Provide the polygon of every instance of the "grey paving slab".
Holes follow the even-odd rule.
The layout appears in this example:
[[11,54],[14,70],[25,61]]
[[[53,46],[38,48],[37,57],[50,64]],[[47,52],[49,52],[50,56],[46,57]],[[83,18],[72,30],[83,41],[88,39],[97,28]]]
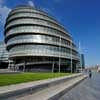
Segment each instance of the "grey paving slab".
[[49,86],[49,87],[52,86],[53,86],[59,83],[59,84],[65,81],[67,81],[74,78],[81,76],[83,76],[83,74],[79,73],[80,74],[75,74],[67,76],[56,78],[49,79],[45,80],[36,81],[32,82],[24,83],[13,85],[8,86],[0,87],[0,100],[2,99],[3,100],[9,100],[6,98],[11,98],[19,96],[27,95],[31,93],[36,93],[36,92],[46,88]]
[[65,89],[72,86],[76,83],[84,78],[86,76],[79,76],[81,77],[77,77],[75,78],[70,80],[63,83],[54,85],[55,86],[47,87],[47,88],[33,94],[27,95],[23,97],[18,97],[14,99],[17,100],[47,100],[56,95],[57,94],[58,94]]
[[84,81],[78,85],[74,88],[72,89],[63,96],[60,98],[58,99],[61,100],[100,100],[100,73],[95,73],[94,71],[93,76],[91,79],[88,78]]
[[13,85],[5,86],[0,87],[0,94],[13,91],[20,90],[26,88],[27,88],[38,85],[47,83],[52,82],[58,80],[60,80],[66,78],[64,79],[69,78],[76,76],[81,75],[81,73],[78,74],[75,74],[67,76],[65,76],[57,78],[51,78],[53,79],[49,78],[51,79],[41,80],[37,81],[29,82],[18,84]]

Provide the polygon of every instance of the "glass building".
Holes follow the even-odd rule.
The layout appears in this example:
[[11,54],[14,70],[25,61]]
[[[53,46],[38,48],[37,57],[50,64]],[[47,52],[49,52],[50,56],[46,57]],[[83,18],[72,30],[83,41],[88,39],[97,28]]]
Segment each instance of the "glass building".
[[9,59],[8,55],[8,51],[6,49],[5,43],[2,41],[0,41],[0,69],[7,68],[8,66],[8,57]]
[[81,60],[80,61],[82,69],[86,68],[85,67],[85,63],[84,54],[80,54],[80,58]]
[[5,34],[5,42],[7,46],[7,49],[9,53],[9,59],[13,60],[14,62],[14,67],[15,67],[19,70],[30,71],[34,70],[35,71],[70,71],[71,69],[71,61],[72,63],[73,69],[72,67],[73,72],[75,70],[77,65],[79,62],[79,54],[77,50],[76,46],[73,42],[72,38],[68,31],[57,21],[52,17],[48,15],[49,14],[39,9],[28,6],[18,6],[10,12],[6,20],[5,29],[4,36]]

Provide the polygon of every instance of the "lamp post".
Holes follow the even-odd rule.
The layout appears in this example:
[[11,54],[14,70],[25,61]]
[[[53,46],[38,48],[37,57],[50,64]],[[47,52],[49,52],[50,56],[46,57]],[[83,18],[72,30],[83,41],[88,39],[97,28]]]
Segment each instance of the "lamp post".
[[53,57],[52,69],[52,73],[54,73],[54,59]]
[[71,45],[70,49],[71,57],[71,72],[72,74],[72,69],[73,67],[72,62],[73,64],[72,57],[72,39],[71,41]]
[[61,65],[60,52],[61,54],[60,48],[61,50],[60,44],[61,46],[61,35],[59,38],[59,74],[61,70],[60,66],[61,68],[60,64]]
[[52,73],[54,73],[54,62],[53,60],[52,69]]
[[79,51],[80,63],[80,69],[82,73],[82,62],[81,53],[82,55],[81,45],[79,41]]

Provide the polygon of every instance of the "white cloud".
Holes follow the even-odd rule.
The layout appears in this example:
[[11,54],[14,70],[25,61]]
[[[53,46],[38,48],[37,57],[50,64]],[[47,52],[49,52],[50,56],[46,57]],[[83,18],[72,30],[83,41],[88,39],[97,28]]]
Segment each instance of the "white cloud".
[[0,6],[3,2],[3,0],[0,0]]
[[3,34],[4,30],[4,27],[5,21],[8,15],[9,11],[11,11],[11,9],[6,6],[4,2],[4,0],[0,0],[0,40],[3,40],[4,38]]
[[11,12],[11,9],[5,6],[0,6],[0,21],[3,25],[9,12],[10,10]]
[[6,6],[3,5],[3,0],[0,0],[0,23],[4,25],[6,18],[8,15],[8,13],[12,10]]
[[35,5],[33,1],[28,1],[28,4],[31,6],[35,7]]
[[52,12],[51,11],[50,9],[46,8],[42,8],[42,10],[48,13]]

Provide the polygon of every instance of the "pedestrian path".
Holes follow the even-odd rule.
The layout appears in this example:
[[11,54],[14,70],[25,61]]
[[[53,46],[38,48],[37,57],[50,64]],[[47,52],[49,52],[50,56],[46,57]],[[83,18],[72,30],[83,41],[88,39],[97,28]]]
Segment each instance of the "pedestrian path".
[[37,85],[43,84],[51,82],[62,79],[66,78],[70,78],[76,76],[81,75],[80,72],[79,74],[75,74],[67,76],[64,76],[62,77],[49,79],[36,81],[23,83],[19,84],[12,85],[6,86],[4,86],[0,87],[0,94],[1,94],[14,91],[19,90],[26,88],[33,87]]
[[65,83],[57,84],[55,85],[50,87],[50,86],[45,89],[42,90],[32,94],[24,96],[25,97],[18,97],[14,100],[48,100],[58,94],[66,89],[70,89],[68,88],[72,86],[81,80],[85,77],[87,76],[79,76],[81,77],[77,77],[73,79],[63,82]]
[[88,78],[80,84],[76,86],[76,87],[72,89],[63,96],[60,98],[58,99],[61,100],[100,100],[100,73],[98,73],[94,72],[91,79],[89,78]]

